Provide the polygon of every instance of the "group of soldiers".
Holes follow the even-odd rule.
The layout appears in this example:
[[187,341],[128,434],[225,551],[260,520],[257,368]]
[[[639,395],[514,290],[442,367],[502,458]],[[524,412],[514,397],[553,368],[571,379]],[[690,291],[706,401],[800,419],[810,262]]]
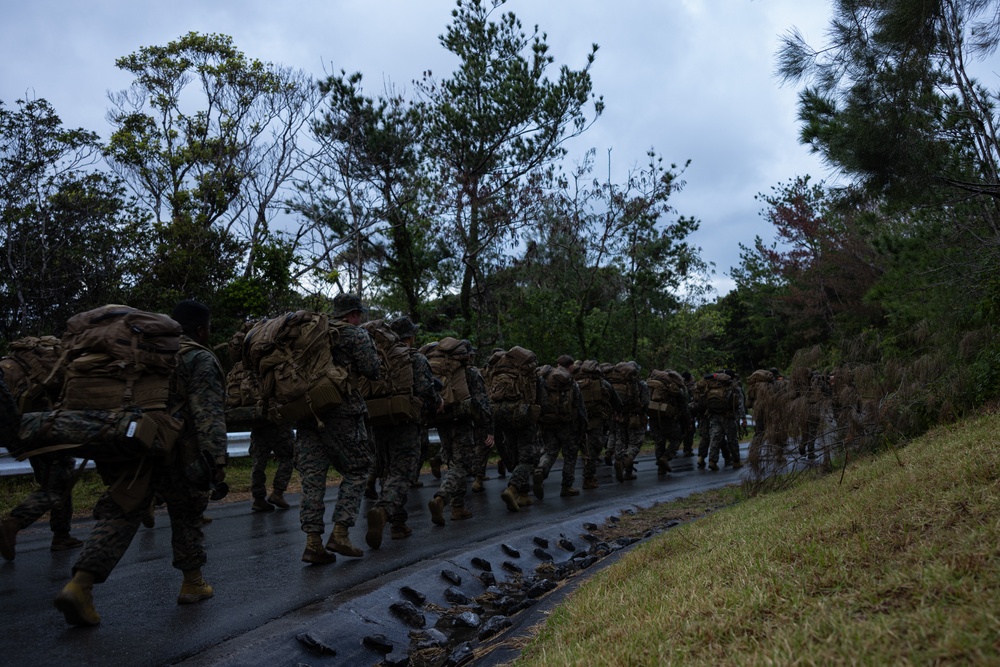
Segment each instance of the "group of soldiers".
[[[445,339],[416,350],[417,326],[405,315],[387,325],[409,352],[409,397],[416,408],[410,418],[388,422],[371,420],[364,396],[355,388],[334,409],[290,423],[255,422],[251,437],[253,512],[290,508],[284,496],[294,467],[301,477],[300,525],[306,539],[301,561],[321,565],[335,562],[336,556],[361,557],[364,551],[350,541],[349,531],[357,522],[365,494],[373,500],[366,514],[365,542],[371,549],[380,549],[387,525],[391,540],[410,537],[406,505],[409,489],[420,485],[419,474],[426,461],[442,479],[427,507],[434,526],[458,521],[473,517],[465,502],[470,478],[473,492],[482,492],[490,452],[499,454],[498,468],[511,476],[500,496],[508,511],[518,512],[544,497],[546,481],[558,456],[563,456],[559,496],[579,496],[575,483],[578,456],[582,453],[582,489],[598,488],[597,469],[601,462],[612,465],[617,483],[635,479],[635,461],[647,432],[653,440],[658,474],[669,474],[671,460],[680,454],[695,456],[694,437],[699,434],[697,467],[719,470],[719,460],[740,468],[739,428],[746,425],[746,397],[737,375],[728,370],[697,377],[672,371],[654,371],[643,378],[635,361],[607,364],[561,355],[553,365],[539,365],[533,353],[520,347],[494,350],[481,369],[474,364],[475,351],[468,340]],[[224,485],[226,460],[225,375],[211,351],[207,350],[210,314],[204,305],[185,301],[172,314],[185,330],[175,391],[184,392],[184,450],[198,454],[166,461],[97,466],[109,488],[95,509],[96,524],[85,544],[70,542],[59,511],[53,511],[53,549],[84,547],[73,568],[73,577],[55,600],[69,624],[91,626],[101,622],[93,601],[93,586],[106,580],[142,524],[151,524],[154,505],[165,502],[170,516],[175,567],[184,574],[178,604],[198,602],[214,595],[200,571],[206,560],[203,540],[204,513],[212,490]],[[342,293],[334,299],[330,320],[339,334],[330,340],[333,362],[348,373],[354,387],[364,378],[374,380],[385,370],[384,357],[362,324],[367,309],[357,296]],[[0,527],[0,553],[13,560],[16,534],[48,509],[66,508],[70,498],[56,474],[42,484],[45,494],[25,502],[32,507],[15,509]],[[341,475],[327,540],[324,499],[331,466]],[[273,456],[280,463],[267,493],[266,466]],[[428,432],[433,428],[440,435],[440,452],[430,451]]]

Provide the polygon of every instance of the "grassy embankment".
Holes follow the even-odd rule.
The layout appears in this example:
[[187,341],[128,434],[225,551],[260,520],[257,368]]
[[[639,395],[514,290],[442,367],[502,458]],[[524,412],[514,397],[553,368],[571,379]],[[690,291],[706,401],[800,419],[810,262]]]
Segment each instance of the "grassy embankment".
[[[900,450],[850,464],[845,472],[803,482],[785,491],[743,501],[655,537],[583,585],[555,610],[523,652],[516,665],[714,665],[867,664],[871,665],[1000,664],[1000,447],[997,442],[1000,415],[989,415],[935,431]],[[648,523],[655,508],[635,518],[622,517],[620,529],[633,520]]]

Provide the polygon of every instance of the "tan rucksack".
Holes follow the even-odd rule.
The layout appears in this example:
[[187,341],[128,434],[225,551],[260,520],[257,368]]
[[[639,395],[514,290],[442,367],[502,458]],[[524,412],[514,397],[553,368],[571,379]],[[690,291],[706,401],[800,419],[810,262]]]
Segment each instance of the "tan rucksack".
[[548,425],[569,423],[573,418],[574,412],[573,390],[575,382],[570,372],[559,366],[552,367],[547,365],[538,369],[538,374],[544,380],[545,390],[545,397],[541,404],[539,423]]
[[28,413],[22,416],[20,458],[55,450],[70,450],[73,455],[101,462],[138,459],[147,456],[168,458],[184,424],[170,415],[182,406],[169,406],[171,385],[178,362],[181,326],[167,315],[142,311],[123,305],[108,305],[70,317],[61,341],[62,351],[60,361],[49,377],[65,376],[56,410]]
[[491,374],[489,389],[489,398],[492,403],[533,404],[538,404],[536,377],[537,357],[534,352],[519,346],[514,346],[497,359]]
[[409,423],[420,419],[421,403],[413,394],[414,381],[412,353],[410,347],[401,341],[384,320],[374,320],[361,325],[368,332],[376,348],[380,364],[378,379],[373,381],[362,376],[359,381],[359,391],[365,399],[371,422],[375,426]]
[[639,368],[637,363],[633,361],[624,361],[616,364],[606,372],[607,379],[612,385],[622,402],[622,408],[625,413],[639,413],[643,409],[639,384]]
[[307,310],[300,310],[277,318],[263,320],[254,325],[246,335],[244,343],[244,367],[257,375],[260,389],[262,412],[273,423],[286,423],[312,417],[321,425],[321,416],[344,403],[352,390],[349,371],[333,362],[332,345],[338,336],[336,327],[331,326],[326,314]]
[[650,416],[661,418],[676,418],[682,414],[682,406],[687,400],[685,383],[682,376],[674,370],[652,370],[646,382],[650,390],[650,402],[646,410]]
[[447,422],[472,416],[471,395],[466,370],[472,357],[467,344],[453,337],[446,337],[434,344],[423,347],[433,375],[438,379],[442,386],[439,392],[444,402],[444,409],[434,417],[436,422]]
[[574,377],[581,391],[589,422],[594,423],[600,420],[609,419],[612,414],[611,396],[603,381],[604,376],[597,361],[593,360],[586,360],[574,367]]
[[60,338],[49,335],[38,337],[23,337],[11,343],[8,356],[0,360],[0,370],[3,374],[4,380],[21,413],[49,408],[62,383],[62,374],[53,375],[53,371],[59,364],[62,349]]

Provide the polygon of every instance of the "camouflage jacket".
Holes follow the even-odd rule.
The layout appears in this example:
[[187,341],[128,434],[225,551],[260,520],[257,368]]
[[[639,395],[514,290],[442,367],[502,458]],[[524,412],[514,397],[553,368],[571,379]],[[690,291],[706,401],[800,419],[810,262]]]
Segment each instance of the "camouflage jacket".
[[196,453],[207,450],[219,464],[224,464],[227,450],[227,440],[224,409],[225,403],[225,384],[223,372],[214,354],[188,337],[181,335],[181,346],[176,373],[176,381],[172,386],[171,405],[183,404],[182,413],[185,423],[181,447]]
[[466,377],[472,405],[472,412],[473,420],[477,428],[482,430],[491,436],[494,432],[493,413],[484,378],[478,369],[469,365],[466,369]]
[[[380,364],[376,348],[367,331],[342,320],[333,320],[339,335],[338,341],[332,346],[332,355],[334,363],[348,369],[352,378],[356,380],[360,375],[373,380],[378,378]],[[356,387],[342,405],[331,412],[336,415],[362,415],[367,414],[366,403]]]
[[411,355],[413,378],[413,395],[422,402],[422,417],[431,417],[436,411],[440,398],[434,384],[434,378],[427,357],[413,349]]

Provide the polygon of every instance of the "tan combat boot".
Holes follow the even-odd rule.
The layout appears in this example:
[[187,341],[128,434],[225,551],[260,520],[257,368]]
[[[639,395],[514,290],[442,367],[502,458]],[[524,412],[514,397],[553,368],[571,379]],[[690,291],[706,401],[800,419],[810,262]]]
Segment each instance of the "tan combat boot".
[[432,523],[439,526],[445,526],[445,521],[443,513],[445,505],[445,499],[440,496],[435,496],[428,504],[428,506],[431,516]]
[[301,559],[304,562],[314,564],[326,564],[336,562],[336,555],[326,550],[323,545],[321,533],[308,533],[306,547]]
[[326,544],[326,549],[345,556],[357,558],[363,556],[363,552],[351,543],[348,532],[348,527],[340,523],[335,524],[332,532]]
[[516,498],[518,504],[521,508],[533,505],[533,500],[530,495],[526,494],[518,494]]
[[50,551],[59,551],[73,549],[83,546],[84,542],[74,537],[67,532],[65,533],[54,533],[50,547]]
[[177,604],[193,604],[213,597],[214,593],[213,589],[204,579],[200,569],[183,571],[183,580],[180,592],[177,599]]
[[475,493],[481,493],[484,489],[483,483],[484,477],[480,475],[477,475],[474,480],[471,486],[471,491]]
[[368,546],[374,549],[379,549],[382,542],[384,525],[389,521],[388,513],[381,507],[371,508],[367,514],[367,530],[365,539]]
[[657,460],[658,475],[662,475],[672,472],[672,470],[666,457],[660,457]]
[[403,522],[393,522],[391,526],[390,533],[391,539],[403,539],[407,538],[412,534],[412,530]]
[[63,588],[55,599],[55,607],[63,613],[66,620],[69,624],[76,626],[95,626],[99,624],[101,619],[94,606],[93,595],[94,575],[78,569],[71,580]]
[[251,507],[252,512],[275,512],[275,506],[265,499],[259,498],[255,499]]
[[283,510],[290,509],[290,504],[284,499],[282,491],[275,489],[266,499],[267,502],[276,507]]
[[561,497],[566,497],[577,496],[580,494],[579,490],[571,486],[562,486],[560,494]]
[[599,484],[596,478],[589,477],[584,479],[583,486],[583,490],[589,490],[599,488]]
[[500,495],[508,510],[512,512],[517,512],[521,508],[517,500],[517,491],[511,486],[507,486],[505,490]]
[[473,514],[471,511],[464,507],[453,507],[451,513],[451,519],[454,521],[463,520],[467,519],[472,518]]

